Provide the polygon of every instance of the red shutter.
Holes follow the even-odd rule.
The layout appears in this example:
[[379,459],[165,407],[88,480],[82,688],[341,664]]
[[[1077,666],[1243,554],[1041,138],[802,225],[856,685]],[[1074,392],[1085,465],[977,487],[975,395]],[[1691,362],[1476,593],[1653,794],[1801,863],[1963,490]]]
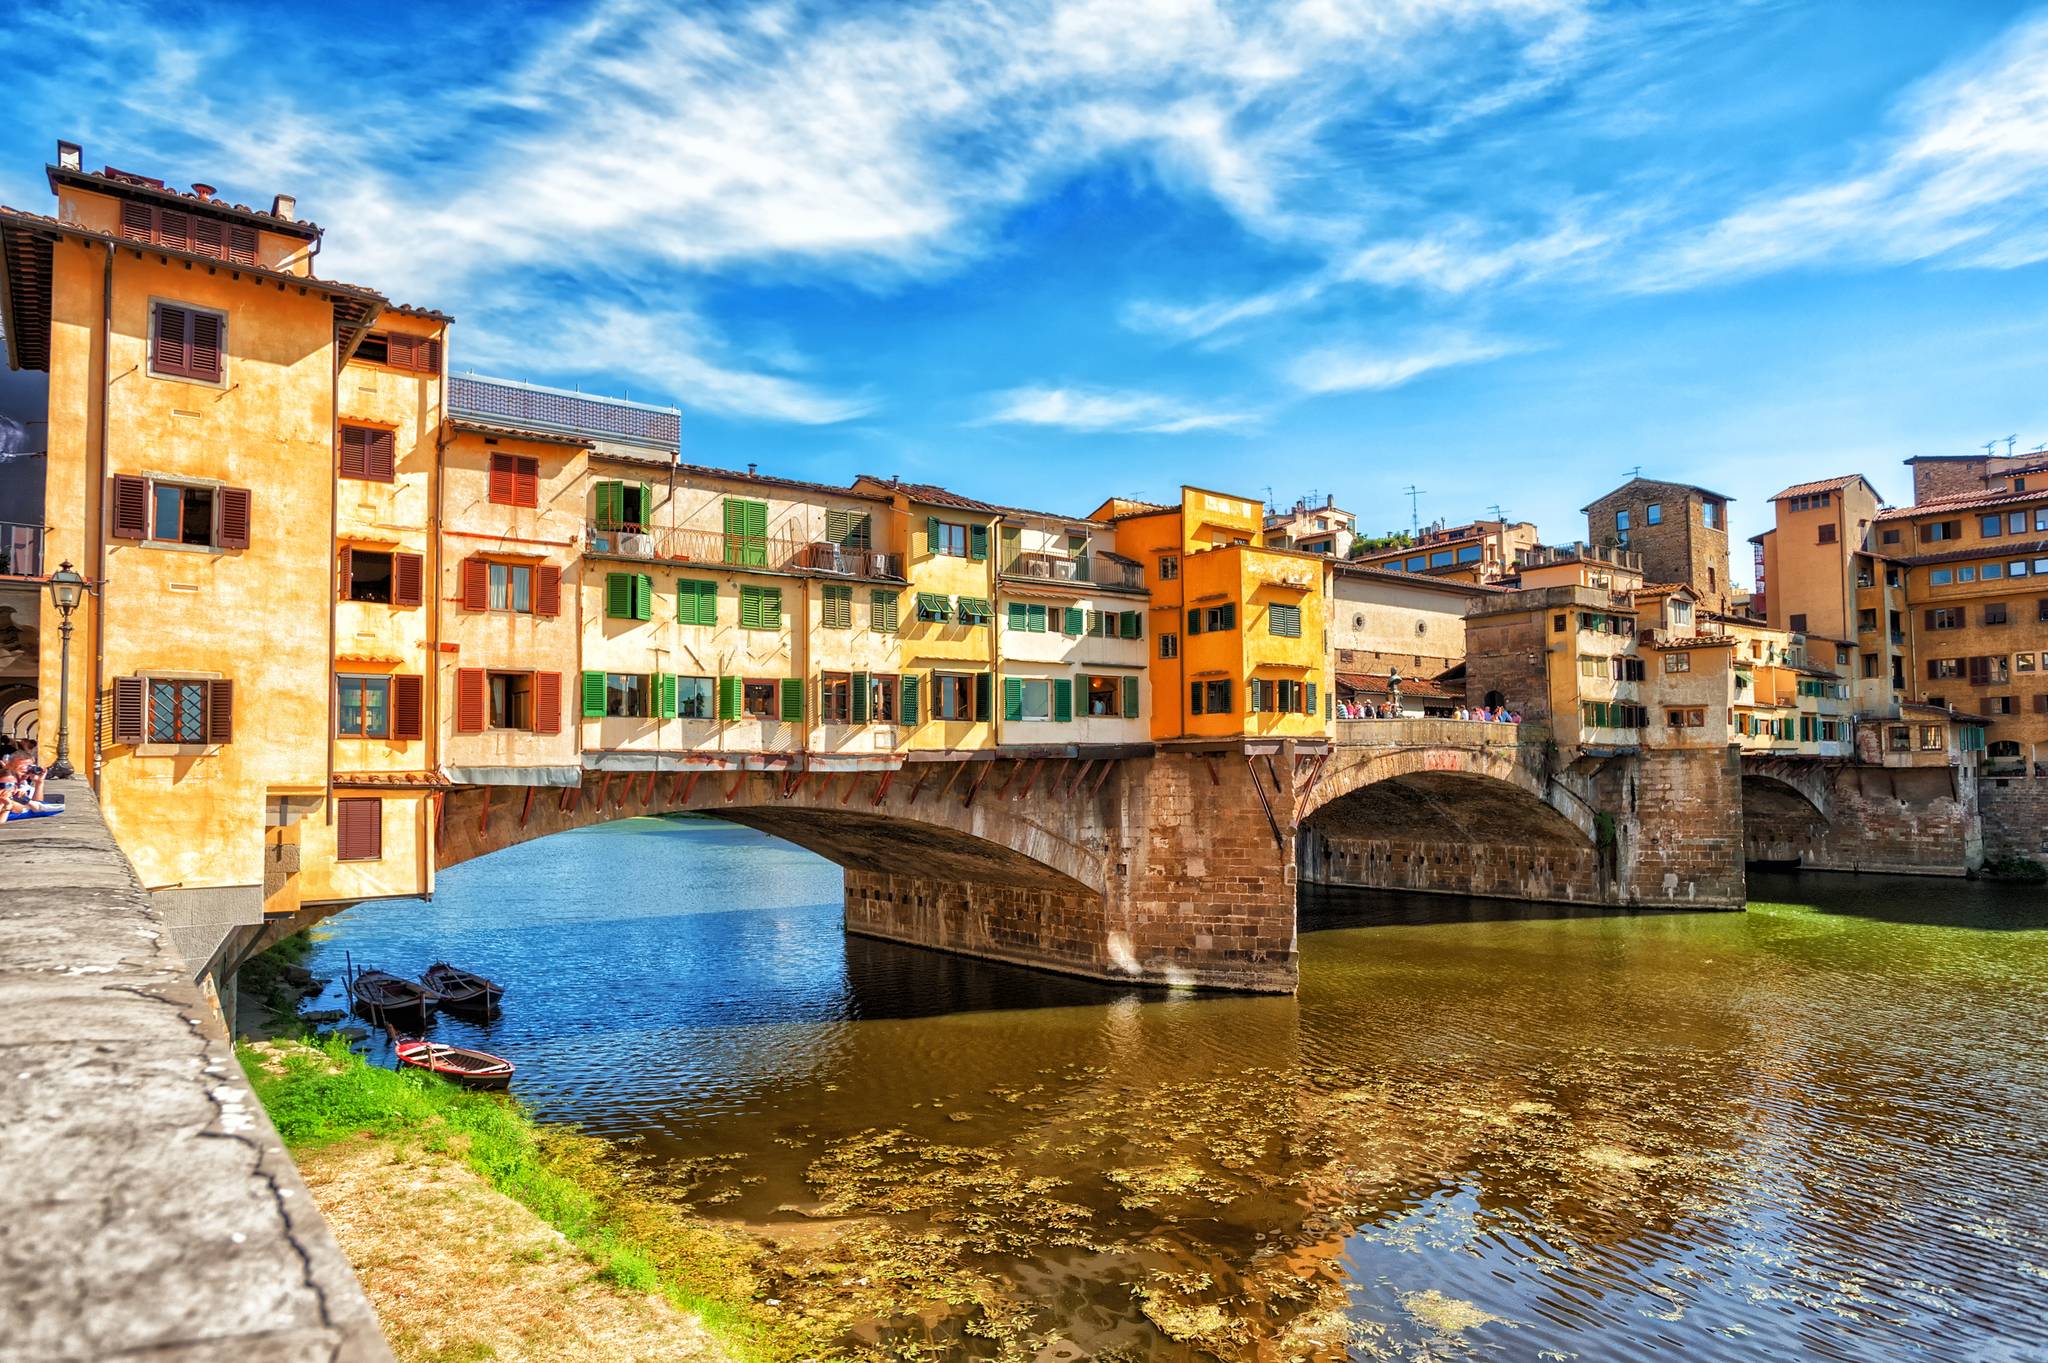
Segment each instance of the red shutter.
[[218,259],[224,258],[224,225],[217,221],[209,218],[195,218],[192,223],[191,249],[196,253]]
[[190,315],[185,308],[159,302],[156,309],[155,344],[151,367],[158,373],[184,376],[190,373],[187,343],[187,335]]
[[256,264],[258,238],[254,228],[245,226],[230,226],[228,230],[228,257],[233,264],[252,265]]
[[113,738],[116,743],[139,743],[143,741],[145,720],[145,693],[143,680],[138,677],[116,677],[113,684]]
[[517,505],[517,489],[516,460],[513,456],[494,452],[491,456],[488,491],[488,501],[494,504]]
[[336,801],[336,851],[339,861],[376,860],[381,859],[381,798],[344,798]]
[[190,328],[189,371],[192,377],[209,381],[218,381],[221,376],[221,319],[213,313],[190,312]]
[[489,609],[489,578],[487,561],[472,556],[461,563],[461,595],[463,609],[469,611],[485,611]]
[[132,201],[123,201],[120,212],[120,229],[122,237],[152,242],[154,235],[154,217],[148,205]]
[[535,673],[533,694],[534,698],[534,732],[549,734],[560,733],[562,725],[562,678],[559,672]]
[[390,483],[395,477],[395,432],[388,430],[371,430],[369,436],[366,457],[366,478]]
[[550,565],[539,565],[535,573],[534,614],[547,617],[559,617],[561,606],[561,569]]
[[149,538],[150,480],[141,476],[116,474],[112,479],[112,492],[110,513],[110,534],[116,538],[139,540]]
[[423,604],[423,559],[421,555],[405,553],[394,553],[393,604],[397,606],[418,606]]
[[207,703],[208,707],[207,738],[209,743],[222,744],[233,741],[233,682],[225,680],[216,680],[208,683]]
[[423,738],[423,691],[422,678],[418,675],[399,674],[391,677],[391,737],[396,740],[417,740]]
[[344,425],[341,429],[340,473],[342,477],[361,479],[368,478],[368,453],[371,430],[365,427]]
[[459,668],[456,675],[456,717],[455,728],[458,733],[479,733],[484,731],[487,711],[487,674],[483,668]]
[[157,244],[176,249],[185,250],[190,248],[190,216],[181,210],[169,209],[159,209],[158,221]]
[[246,549],[249,544],[251,525],[251,490],[238,488],[222,488],[217,493],[219,547],[225,549]]
[[538,503],[538,459],[530,457],[520,457],[513,460],[512,504],[521,507],[536,508]]

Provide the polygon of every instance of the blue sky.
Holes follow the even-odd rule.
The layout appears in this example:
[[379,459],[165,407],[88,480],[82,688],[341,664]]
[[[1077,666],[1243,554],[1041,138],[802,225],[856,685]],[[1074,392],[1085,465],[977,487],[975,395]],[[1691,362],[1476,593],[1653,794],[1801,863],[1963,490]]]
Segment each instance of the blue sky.
[[1181,481],[1291,499],[1331,491],[1371,529],[1407,524],[1406,486],[1420,485],[1423,518],[1469,519],[1497,505],[1561,540],[1584,531],[1576,509],[1640,467],[1735,495],[1738,536],[1763,528],[1769,494],[1791,481],[1859,470],[1906,500],[1905,456],[2048,438],[2048,8],[2013,3],[1601,4],[1572,0],[1072,0],[1062,3],[656,5],[444,6],[422,0],[382,18],[375,9],[85,4],[26,4],[4,19],[13,51],[0,120],[0,202],[44,209],[42,168],[59,136],[84,142],[87,162],[213,185],[252,205],[283,189],[328,230],[321,272],[456,313],[455,366],[680,404],[688,459],[837,481],[862,471],[940,481],[995,500],[1081,511],[1109,493],[1166,498]]

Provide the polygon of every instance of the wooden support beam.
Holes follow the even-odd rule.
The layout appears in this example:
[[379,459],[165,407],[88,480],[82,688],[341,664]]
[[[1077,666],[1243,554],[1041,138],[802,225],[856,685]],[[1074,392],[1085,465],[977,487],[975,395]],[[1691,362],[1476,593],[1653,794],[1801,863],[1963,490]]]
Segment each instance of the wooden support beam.
[[859,781],[862,774],[857,771],[847,773],[845,785],[839,797],[838,803],[842,806],[846,805]]
[[746,771],[742,768],[736,775],[736,779],[726,791],[724,797],[726,803],[732,803],[746,778]]
[[1259,778],[1257,770],[1250,755],[1246,755],[1246,763],[1275,842],[1276,847],[1284,847],[1284,836],[1274,813],[1263,783]]
[[1030,794],[1037,781],[1039,773],[1043,765],[1044,759],[1034,759],[1025,783],[1015,798],[1019,800],[1026,799]]
[[1114,759],[1105,759],[1092,787],[1088,793],[1091,800],[1099,791],[1111,772],[1119,763]]
[[486,785],[482,787],[483,793],[483,798],[480,805],[480,813],[478,827],[478,833],[480,840],[487,836],[492,790],[492,786]]
[[879,807],[885,799],[892,783],[896,770],[892,768],[883,772],[872,801],[872,805]]
[[802,786],[810,774],[809,768],[796,771],[785,771],[780,782],[780,799],[790,799]]
[[576,787],[562,787],[559,792],[557,803],[558,812],[565,813],[570,810],[573,794],[580,794],[580,785]]
[[1077,795],[1087,782],[1099,759],[1085,759],[1070,785],[1065,789],[1064,798],[1070,799]]
[[[1213,754],[1204,754],[1203,759],[1206,765],[1213,786],[1221,786],[1220,777]],[[1256,773],[1253,777],[1256,781]]]
[[1058,798],[1074,760],[1072,756],[1063,758],[1048,787],[1048,798]]
[[1001,785],[994,793],[993,798],[1000,799],[1005,794],[1021,772],[1025,764],[1022,759],[1013,759],[1011,769],[1009,774]]
[[[947,781],[938,794],[937,798],[942,799],[947,795],[961,774],[970,766],[976,764],[963,760],[954,763],[954,768]],[[993,764],[978,764],[986,766]]]
[[446,834],[446,817],[447,791],[437,791],[434,795],[435,834],[437,843],[445,842]]
[[685,772],[679,771],[674,773],[671,785],[670,801],[672,805],[681,803]]
[[609,797],[612,778],[612,772],[606,771],[600,786],[600,791],[594,802],[595,808],[598,812],[602,812]]
[[693,796],[694,788],[701,775],[701,771],[693,771],[688,774],[688,778],[683,787],[680,802],[686,805]]
[[994,759],[987,762],[978,764],[982,769],[965,796],[963,807],[971,807],[976,794],[995,766]]
[[655,786],[658,779],[658,772],[650,768],[645,787],[642,794],[642,801],[643,807],[651,807]]
[[917,780],[914,784],[907,803],[914,805],[919,798],[932,769],[934,764],[920,764],[920,771]]
[[519,825],[522,829],[527,826],[533,802],[535,787],[528,784],[522,806]]
[[1271,754],[1266,754],[1263,759],[1267,774],[1272,784],[1273,791],[1276,795],[1284,789]]

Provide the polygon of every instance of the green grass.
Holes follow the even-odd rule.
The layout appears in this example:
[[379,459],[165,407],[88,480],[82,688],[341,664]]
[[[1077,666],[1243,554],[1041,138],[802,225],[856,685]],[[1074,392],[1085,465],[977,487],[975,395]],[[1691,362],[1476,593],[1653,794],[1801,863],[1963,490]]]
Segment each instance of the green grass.
[[417,1144],[459,1158],[491,1184],[550,1223],[592,1260],[602,1278],[625,1289],[662,1294],[683,1310],[693,1312],[735,1357],[767,1363],[785,1359],[830,1357],[832,1351],[800,1327],[754,1301],[756,1246],[735,1233],[699,1221],[635,1181],[631,1158],[607,1142],[569,1128],[537,1123],[511,1098],[468,1091],[418,1072],[386,1070],[369,1064],[338,1037],[287,1052],[282,1076],[263,1068],[263,1056],[243,1048],[243,1068],[288,1147],[306,1151],[364,1135]]

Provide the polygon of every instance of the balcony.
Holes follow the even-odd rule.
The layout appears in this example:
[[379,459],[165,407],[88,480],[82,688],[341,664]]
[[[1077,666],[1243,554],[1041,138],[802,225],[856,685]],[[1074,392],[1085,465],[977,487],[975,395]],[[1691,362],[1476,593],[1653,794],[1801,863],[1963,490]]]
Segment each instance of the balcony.
[[1139,564],[1101,554],[1072,557],[1063,554],[1039,552],[1019,552],[1001,569],[1004,576],[1041,581],[1096,584],[1114,589],[1144,590],[1143,568]]
[[901,555],[791,537],[730,535],[717,531],[591,521],[585,531],[586,552],[648,560],[819,573],[855,578],[904,580]]
[[38,577],[42,575],[41,553],[43,529],[40,525],[0,522],[0,576],[25,577]]

